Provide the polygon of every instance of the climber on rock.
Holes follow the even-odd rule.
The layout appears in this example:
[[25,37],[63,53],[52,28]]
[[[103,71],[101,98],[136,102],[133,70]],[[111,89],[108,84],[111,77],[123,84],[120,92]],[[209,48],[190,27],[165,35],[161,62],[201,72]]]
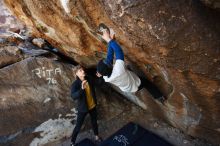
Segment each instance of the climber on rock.
[[[99,26],[98,30],[104,40],[108,43],[107,58],[105,59],[100,60],[97,66],[97,71],[96,75],[99,77],[103,76],[104,81],[110,83],[118,87],[124,92],[129,92],[134,93],[140,90],[144,87],[146,87],[151,94],[155,98],[161,102],[164,103],[165,99],[163,95],[159,90],[157,87],[147,80],[143,78],[140,79],[136,74],[126,68],[124,58],[124,54],[122,49],[119,44],[118,44],[114,38],[114,31],[109,29],[105,24],[101,23]],[[113,64],[114,54],[116,59],[114,65]]]
[[100,143],[101,139],[98,135],[97,115],[97,113],[96,109],[97,103],[94,85],[97,84],[97,78],[95,81],[94,77],[87,76],[85,73],[84,69],[79,65],[75,67],[74,66],[73,73],[76,77],[76,79],[73,83],[71,87],[71,96],[73,99],[78,101],[77,104],[77,112],[78,110],[77,116],[76,125],[73,131],[72,136],[71,142],[71,146],[74,146],[75,144],[76,139],[85,118],[88,113],[90,114],[93,131],[95,135],[95,141]]

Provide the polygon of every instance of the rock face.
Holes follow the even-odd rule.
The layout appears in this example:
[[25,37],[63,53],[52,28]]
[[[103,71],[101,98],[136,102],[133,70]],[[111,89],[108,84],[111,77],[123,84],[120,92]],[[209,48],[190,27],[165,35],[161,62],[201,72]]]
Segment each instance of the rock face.
[[6,47],[1,47],[0,50],[0,68],[1,68],[8,65],[12,64],[21,60],[22,60],[23,57],[21,53],[21,49],[20,51],[17,47],[13,46],[4,46]]
[[201,0],[203,3],[212,8],[216,9],[220,9],[220,1],[218,0]]
[[55,61],[51,61],[45,58],[29,58],[22,61],[7,67],[0,69],[0,88],[1,96],[0,100],[1,110],[0,131],[0,135],[6,135],[17,132],[16,130],[32,126],[42,120],[46,120],[48,115],[56,115],[58,111],[62,114],[65,110],[70,109],[70,104],[69,100],[70,98],[69,89],[72,82],[73,78],[70,65],[66,65]]
[[45,43],[46,42],[42,39],[40,38],[36,38],[32,40],[32,43],[40,48],[43,48],[43,46]]
[[21,31],[19,30],[24,28],[24,25],[12,15],[9,11],[5,6],[3,3],[3,0],[0,0],[0,13],[1,11],[0,18],[0,37],[2,32],[3,33],[9,30],[10,31],[17,32]]
[[18,18],[22,20],[26,25],[32,29],[34,35],[45,39],[58,48],[60,52],[70,57],[86,67],[94,66],[100,58],[104,56],[106,52],[106,48],[99,36],[95,32],[98,24],[102,22],[113,28],[116,33],[116,39],[123,48],[127,61],[138,73],[142,73],[159,87],[168,98],[165,108],[160,111],[155,107],[151,107],[155,114],[159,114],[174,126],[179,128],[187,134],[205,139],[215,144],[220,144],[220,134],[219,130],[220,120],[220,50],[220,25],[219,12],[208,8],[199,1],[187,0],[183,1],[163,0],[152,1],[148,0],[119,0],[115,1],[107,0],[76,0],[72,1],[66,0],[52,0],[48,1],[40,0],[21,0],[17,1],[9,0],[5,0],[5,2]]

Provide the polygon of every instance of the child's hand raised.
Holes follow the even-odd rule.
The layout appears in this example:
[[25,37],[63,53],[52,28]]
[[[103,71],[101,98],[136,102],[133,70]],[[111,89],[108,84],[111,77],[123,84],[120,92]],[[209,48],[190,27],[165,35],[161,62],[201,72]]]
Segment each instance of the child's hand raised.
[[87,80],[83,80],[85,81],[82,81],[82,89],[85,89],[88,83]]

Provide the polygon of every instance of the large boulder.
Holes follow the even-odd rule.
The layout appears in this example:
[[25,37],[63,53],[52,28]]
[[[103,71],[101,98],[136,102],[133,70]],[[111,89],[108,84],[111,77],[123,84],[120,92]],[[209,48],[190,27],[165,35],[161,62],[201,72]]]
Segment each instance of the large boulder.
[[[117,40],[123,48],[128,62],[135,68],[158,86],[168,98],[163,114],[170,123],[190,135],[202,138],[219,145],[220,105],[219,99],[220,95],[220,62],[219,54],[220,38],[220,25],[219,12],[204,6],[200,1],[188,0],[183,1],[163,0],[154,1],[148,0],[120,0],[116,1],[106,0],[76,0],[72,1],[64,0],[59,1],[55,0],[46,1],[42,0],[21,0],[17,1],[9,0],[5,0],[5,2],[15,15],[23,21],[26,25],[32,29],[34,35],[45,39],[58,48],[60,52],[74,59],[74,60],[87,67],[94,66],[100,58],[104,56],[106,52],[106,48],[99,36],[94,32],[100,22],[104,23],[115,30]],[[159,110],[155,107],[151,107],[154,112]]]
[[0,108],[1,112],[0,127],[0,135],[5,136],[14,134],[19,131],[26,128],[32,128],[43,121],[48,120],[46,119],[56,117],[60,114],[62,114],[74,107],[70,99],[70,88],[71,84],[74,79],[71,69],[73,68],[73,66],[55,61],[45,58],[29,58],[9,66],[0,69]]
[[[1,112],[0,127],[0,144],[4,144],[5,146],[12,145],[32,145],[30,146],[42,145],[68,137],[70,137],[74,126],[70,123],[74,118],[76,121],[76,111],[74,102],[71,101],[70,94],[70,90],[71,84],[75,79],[72,73],[73,65],[67,64],[43,57],[31,57],[1,69],[0,70],[0,107]],[[99,122],[101,126],[100,130],[103,136],[107,136],[131,120],[133,120],[139,117],[140,111],[144,116],[145,112],[136,106],[129,102],[119,94],[114,92],[107,84],[103,84],[101,89],[97,88]],[[156,106],[160,108],[147,93],[145,89],[140,92],[143,94],[142,98],[145,98],[146,107],[151,106]],[[84,129],[89,130],[91,127],[89,120],[86,119]],[[148,125],[148,121],[141,118],[138,121]],[[149,115],[153,115],[153,111],[149,109]],[[117,120],[117,126],[113,126],[116,120]],[[135,115],[137,116],[130,116],[129,113]],[[154,118],[159,117],[154,115]]]

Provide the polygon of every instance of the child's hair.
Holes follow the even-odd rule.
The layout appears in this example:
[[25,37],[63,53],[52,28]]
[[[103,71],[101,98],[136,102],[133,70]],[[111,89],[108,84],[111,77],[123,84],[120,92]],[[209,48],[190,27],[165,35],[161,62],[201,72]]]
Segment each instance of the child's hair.
[[78,69],[79,70],[84,68],[80,65],[75,66],[73,69],[72,68],[74,76],[77,77],[76,72],[77,74]]

